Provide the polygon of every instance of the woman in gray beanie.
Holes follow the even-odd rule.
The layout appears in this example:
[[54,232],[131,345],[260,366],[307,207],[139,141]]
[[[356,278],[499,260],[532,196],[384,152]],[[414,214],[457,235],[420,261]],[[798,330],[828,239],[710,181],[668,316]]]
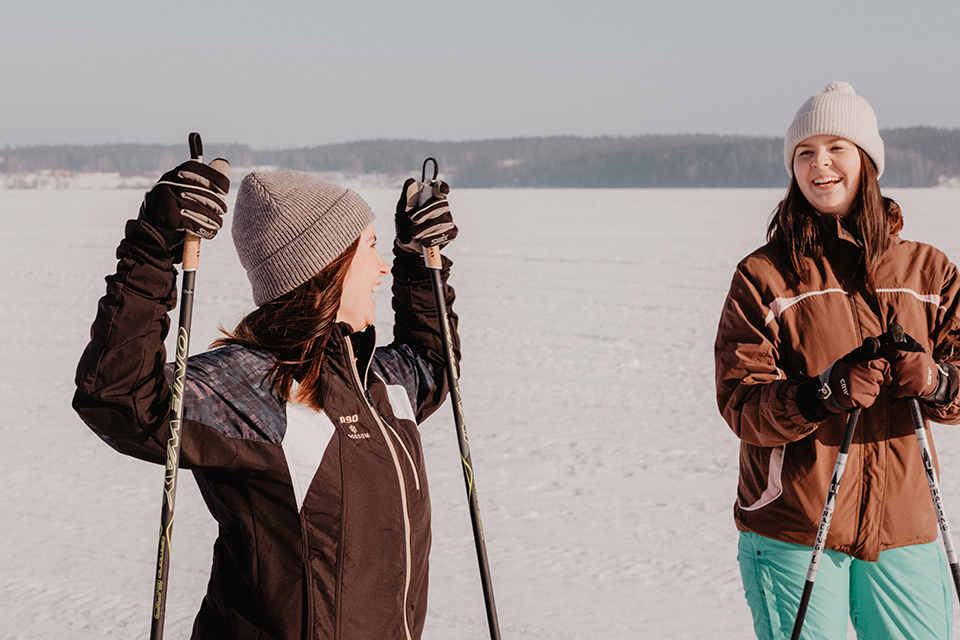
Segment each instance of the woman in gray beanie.
[[844,639],[850,618],[859,638],[950,638],[952,623],[952,595],[946,562],[936,540],[938,528],[908,402],[917,397],[925,417],[940,423],[960,423],[958,360],[960,356],[960,274],[944,254],[931,246],[899,238],[903,218],[898,204],[882,195],[877,181],[884,169],[884,148],[872,107],[846,82],[834,82],[801,106],[785,136],[784,162],[792,183],[768,223],[767,244],[740,261],[723,308],[715,346],[717,398],[721,414],[741,441],[738,492],[733,514],[740,534],[738,556],[744,588],[758,638],[790,638],[849,411],[861,410],[803,627],[803,637]]
[[[189,359],[179,464],[193,471],[205,501],[219,525],[210,582],[193,627],[193,638],[417,639],[424,627],[430,541],[430,505],[418,425],[442,403],[448,391],[430,276],[423,263],[421,241],[438,247],[456,237],[443,183],[434,183],[432,197],[420,208],[416,183],[408,180],[397,206],[393,268],[394,341],[389,346],[375,347],[373,298],[389,268],[377,252],[372,210],[356,193],[300,172],[248,174],[240,186],[232,232],[257,307],[209,351]],[[185,229],[213,237],[222,224],[228,180],[193,160],[167,174],[146,196],[139,220],[130,221],[118,251],[119,269],[110,279],[79,367],[74,406],[86,423],[114,449],[150,462],[165,462],[172,367],[165,364],[164,342],[176,296],[174,265]],[[455,314],[451,314],[455,353],[459,356]],[[454,302],[453,290],[444,284],[447,306]],[[442,278],[445,283],[451,262],[443,257]]]

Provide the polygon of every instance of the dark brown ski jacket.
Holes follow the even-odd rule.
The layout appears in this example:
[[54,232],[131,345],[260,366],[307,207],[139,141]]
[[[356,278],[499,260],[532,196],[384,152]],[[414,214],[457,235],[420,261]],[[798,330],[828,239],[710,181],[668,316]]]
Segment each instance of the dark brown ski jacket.
[[[193,629],[193,638],[385,640],[419,638],[424,625],[430,543],[430,505],[418,424],[440,406],[448,391],[429,275],[420,257],[396,249],[393,267],[394,343],[376,349],[373,327],[351,336],[347,325],[337,325],[329,344],[322,376],[323,413],[285,402],[272,390],[271,354],[230,345],[189,358],[179,464],[193,471],[206,504],[219,525],[210,580]],[[161,236],[144,221],[130,221],[118,250],[118,271],[107,279],[107,287],[77,372],[74,407],[90,428],[117,451],[156,463],[165,462],[173,364],[166,364],[164,345],[176,299],[176,272]],[[447,305],[454,301],[453,290],[445,285]],[[444,283],[451,263],[444,258]]]
[[[739,263],[721,314],[715,348],[717,400],[721,414],[740,440],[738,493],[734,511],[737,528],[778,540],[813,546],[836,462],[846,414],[833,415],[820,423],[807,421],[796,402],[799,384],[862,344],[864,338],[881,335],[894,320],[939,361],[957,362],[960,357],[960,281],[956,267],[936,248],[893,235],[875,273],[875,292],[864,288],[862,248],[834,217],[823,216],[824,256],[819,262],[806,259],[808,283],[788,283],[779,253],[768,243]],[[907,400],[894,398],[884,387],[873,406],[862,411],[841,482],[826,546],[863,560],[875,561],[884,549],[935,541],[937,523]],[[923,407],[926,417],[940,423],[960,423],[960,398],[941,408]]]

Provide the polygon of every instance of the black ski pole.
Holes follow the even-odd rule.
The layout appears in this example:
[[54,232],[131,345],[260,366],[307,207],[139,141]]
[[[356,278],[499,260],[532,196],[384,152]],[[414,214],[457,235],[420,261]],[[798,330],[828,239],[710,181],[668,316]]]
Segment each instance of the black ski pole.
[[[492,583],[486,549],[464,416],[458,382],[459,374],[458,367],[453,353],[452,334],[449,323],[441,277],[442,260],[439,248],[423,246],[424,261],[430,271],[442,340],[446,371],[462,463],[470,513],[491,640],[501,640]],[[424,162],[420,187],[419,204],[422,205],[428,201],[432,194],[431,186],[437,179],[439,168],[435,158],[427,158]],[[434,166],[433,177],[428,181],[426,176],[427,166],[432,160]]]
[[[177,336],[169,425],[170,437],[167,443],[163,498],[155,580],[154,600],[151,627],[151,640],[161,640],[163,636],[175,501],[180,449],[180,437],[183,415],[183,405],[188,353],[192,321],[193,302],[196,273],[199,263],[200,239],[196,234],[185,232],[182,266],[183,274],[179,321]],[[192,159],[203,162],[202,142],[199,133],[190,133],[188,140]],[[211,165],[225,175],[229,170],[229,165],[216,159]]]
[[839,486],[844,470],[848,453],[861,409],[857,408],[849,413],[847,419],[832,478],[813,549],[812,557],[807,573],[792,633],[791,640],[799,640],[806,612],[808,606],[832,517]]
[[919,445],[922,458],[941,533],[942,541],[951,571],[958,598],[960,598],[960,566],[954,546],[947,519],[944,512],[942,498],[933,462],[931,450],[925,428],[925,422],[922,415],[918,399],[909,398],[909,407]]

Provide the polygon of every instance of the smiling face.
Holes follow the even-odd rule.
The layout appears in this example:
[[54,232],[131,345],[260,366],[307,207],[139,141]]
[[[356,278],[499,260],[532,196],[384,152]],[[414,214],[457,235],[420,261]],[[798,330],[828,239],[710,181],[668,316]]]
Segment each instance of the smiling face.
[[859,192],[861,165],[860,151],[855,144],[844,138],[826,135],[817,135],[804,140],[794,149],[793,170],[801,191],[813,207],[822,214],[843,217],[849,213]]
[[376,237],[372,224],[366,227],[360,236],[357,249],[352,259],[345,278],[336,320],[348,323],[354,331],[360,331],[373,323],[375,319],[374,311],[375,303],[371,294],[379,290],[382,275],[388,273],[389,267],[376,250]]

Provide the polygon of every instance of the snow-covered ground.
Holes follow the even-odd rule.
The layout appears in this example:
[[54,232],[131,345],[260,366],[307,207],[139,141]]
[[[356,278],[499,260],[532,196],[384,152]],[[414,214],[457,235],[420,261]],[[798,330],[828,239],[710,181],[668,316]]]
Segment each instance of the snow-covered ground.
[[[781,190],[461,190],[451,196],[461,235],[446,251],[454,259],[464,356],[462,390],[503,637],[512,639],[751,638],[751,621],[740,587],[732,511],[736,483],[738,442],[718,414],[714,400],[712,348],[719,311],[737,260],[763,242],[766,221]],[[74,371],[126,218],[137,214],[141,190],[0,191],[0,266],[2,270],[0,420],[0,638],[144,638],[148,628],[161,498],[162,469],[117,455],[89,432],[70,409]],[[422,426],[435,511],[430,604],[425,639],[479,639],[488,638],[451,412],[445,407]],[[215,528],[189,474],[184,472],[178,495],[166,637],[186,638],[205,586]],[[252,305],[245,277],[227,234],[204,244],[194,319],[194,352],[216,337],[218,325],[232,326]],[[906,212],[905,237],[931,242],[960,260],[960,189],[892,191]],[[949,427],[936,428],[946,508],[960,531],[960,434]],[[394,190],[360,190],[380,216],[376,224],[384,251],[391,245]],[[389,286],[384,286],[378,304],[381,341],[389,338]]]

